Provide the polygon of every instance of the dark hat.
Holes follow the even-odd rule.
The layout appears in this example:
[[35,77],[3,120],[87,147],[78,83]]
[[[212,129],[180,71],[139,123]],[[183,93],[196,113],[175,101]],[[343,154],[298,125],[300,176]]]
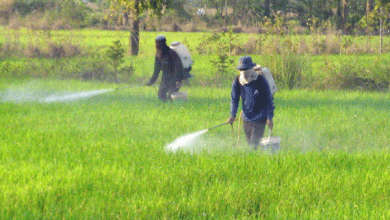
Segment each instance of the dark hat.
[[163,35],[158,35],[155,40],[157,42],[166,42],[166,37]]
[[239,65],[237,67],[238,70],[245,70],[250,69],[256,66],[256,63],[253,63],[251,57],[249,56],[244,56],[239,58]]

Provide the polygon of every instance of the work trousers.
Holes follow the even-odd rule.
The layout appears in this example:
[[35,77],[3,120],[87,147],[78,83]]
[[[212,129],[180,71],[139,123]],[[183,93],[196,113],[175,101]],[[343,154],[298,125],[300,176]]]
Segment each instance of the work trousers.
[[254,122],[247,121],[243,120],[243,126],[247,141],[250,146],[254,149],[258,149],[258,145],[264,134],[265,126],[266,128],[267,119],[263,119],[265,120],[258,120]]
[[177,92],[179,91],[180,87],[181,86],[177,86],[174,82],[172,85],[170,84],[161,83],[158,91],[158,95],[159,99],[163,101],[167,101],[172,100],[171,95],[172,93]]

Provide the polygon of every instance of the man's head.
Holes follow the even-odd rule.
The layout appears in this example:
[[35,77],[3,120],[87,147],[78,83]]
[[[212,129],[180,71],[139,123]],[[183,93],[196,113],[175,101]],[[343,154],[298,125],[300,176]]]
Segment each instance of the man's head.
[[243,71],[250,69],[256,66],[256,63],[253,63],[251,57],[249,56],[244,56],[239,58],[239,65],[237,67],[238,70]]
[[163,50],[164,47],[167,47],[166,41],[166,37],[163,35],[158,35],[155,40],[156,48],[158,50]]
[[164,35],[158,35],[155,40],[156,48],[156,56],[160,59],[167,55],[169,50],[169,48],[166,43],[166,39]]

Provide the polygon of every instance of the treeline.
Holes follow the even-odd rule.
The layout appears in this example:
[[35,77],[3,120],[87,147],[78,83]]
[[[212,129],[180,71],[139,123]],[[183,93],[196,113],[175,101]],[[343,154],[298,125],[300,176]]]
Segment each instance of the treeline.
[[[274,23],[287,22],[289,26],[294,26],[298,25],[306,27],[322,25],[327,23],[340,30],[347,31],[351,31],[357,28],[368,28],[365,26],[375,26],[374,22],[381,16],[377,12],[385,8],[389,1],[367,0],[259,0],[215,0],[211,1],[199,0],[191,1],[197,4],[211,7],[216,9],[218,16],[226,20],[227,23],[235,23],[238,21],[243,21],[247,24],[254,26],[262,25],[268,19]],[[228,8],[232,8],[231,13],[229,13]],[[371,22],[369,25],[367,22]]]
[[[2,0],[0,4],[0,24],[16,28],[22,26],[34,29],[66,29],[91,27],[100,28],[132,28],[132,21],[139,18],[141,28],[145,30],[165,31],[201,31],[216,30],[231,27],[237,32],[260,32],[293,33],[304,34],[316,30],[328,31],[333,30],[342,33],[376,34],[383,33],[388,28],[390,13],[390,0]],[[131,6],[137,3],[140,7],[140,14]],[[149,10],[143,10],[143,6]]]

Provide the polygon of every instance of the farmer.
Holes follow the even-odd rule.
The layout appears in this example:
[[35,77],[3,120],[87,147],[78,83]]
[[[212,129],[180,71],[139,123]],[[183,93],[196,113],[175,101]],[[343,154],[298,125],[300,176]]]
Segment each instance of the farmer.
[[161,35],[158,35],[155,40],[156,50],[155,60],[154,67],[154,72],[149,82],[145,85],[149,86],[153,85],[156,81],[159,75],[160,71],[162,71],[162,77],[159,88],[158,93],[158,98],[163,101],[171,100],[171,94],[180,90],[181,84],[183,68],[181,61],[177,53],[167,46],[165,36]]
[[263,136],[266,125],[268,125],[271,130],[273,127],[273,121],[274,111],[273,98],[268,83],[264,77],[254,70],[256,64],[252,62],[251,56],[244,56],[239,58],[239,64],[237,68],[241,74],[234,79],[231,93],[230,116],[226,121],[232,125],[236,117],[240,98],[242,99],[242,112],[243,126],[248,143],[253,149],[257,149],[260,141]]

